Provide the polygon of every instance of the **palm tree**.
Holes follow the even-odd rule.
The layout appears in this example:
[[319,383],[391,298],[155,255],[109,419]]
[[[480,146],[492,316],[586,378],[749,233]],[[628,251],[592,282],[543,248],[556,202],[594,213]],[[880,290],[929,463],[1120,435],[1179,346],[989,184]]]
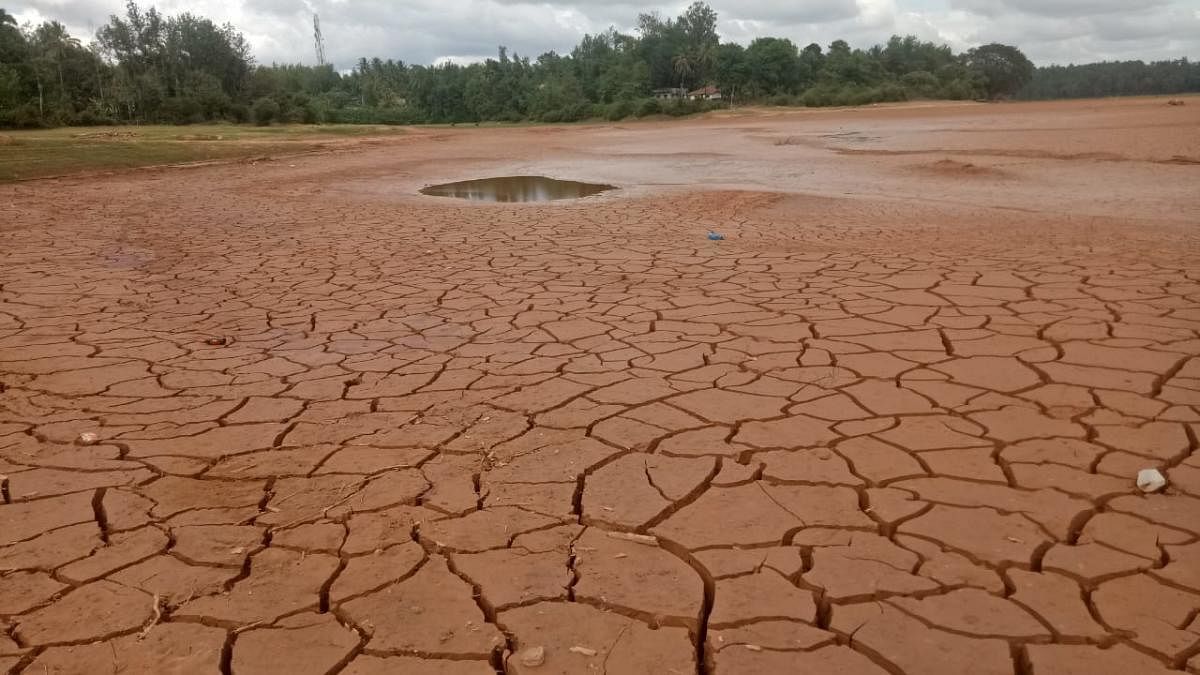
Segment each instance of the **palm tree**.
[[44,53],[52,58],[56,66],[61,95],[65,91],[62,65],[68,51],[81,48],[81,44],[79,39],[71,36],[64,25],[57,21],[41,24],[37,30],[38,40]]
[[694,62],[691,56],[687,54],[679,54],[673,58],[673,67],[675,74],[679,76],[680,80],[680,88],[685,88],[685,80],[693,74],[694,70]]
[[[717,46],[713,43],[705,43],[696,49],[693,59],[698,75],[702,76],[705,80],[708,80],[711,76],[716,59]],[[702,83],[707,85],[707,81]]]

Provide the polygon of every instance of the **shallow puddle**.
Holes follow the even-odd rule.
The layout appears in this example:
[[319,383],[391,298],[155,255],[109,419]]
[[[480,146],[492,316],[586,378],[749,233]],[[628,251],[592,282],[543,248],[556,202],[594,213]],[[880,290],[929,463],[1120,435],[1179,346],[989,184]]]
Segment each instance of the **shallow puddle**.
[[614,189],[614,186],[608,185],[561,180],[540,176],[504,176],[455,182],[424,187],[420,192],[429,196],[451,197],[475,201],[496,202],[534,202],[581,198]]

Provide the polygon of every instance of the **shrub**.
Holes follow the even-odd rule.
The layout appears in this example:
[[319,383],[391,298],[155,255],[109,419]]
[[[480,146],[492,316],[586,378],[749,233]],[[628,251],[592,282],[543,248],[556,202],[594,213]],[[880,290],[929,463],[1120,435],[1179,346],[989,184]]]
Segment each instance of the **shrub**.
[[623,119],[632,115],[634,111],[634,105],[632,101],[626,100],[621,100],[609,104],[605,113],[605,119],[611,121],[615,121]]
[[280,110],[279,106],[273,99],[264,97],[255,102],[253,106],[252,113],[253,119],[256,125],[261,126],[267,126],[280,115]]
[[819,86],[814,86],[805,91],[800,98],[802,104],[808,107],[820,107],[829,105],[830,94],[827,88]]
[[119,123],[109,116],[91,109],[85,109],[77,114],[72,123],[79,126],[114,125]]
[[[603,112],[603,106],[599,104],[595,106],[585,102],[580,102],[565,106],[562,110],[562,116],[561,121],[566,122],[572,122],[584,120],[593,117],[601,117]],[[601,112],[596,112],[598,108]]]
[[641,101],[638,105],[635,113],[637,117],[644,117],[661,113],[661,107],[657,99],[650,98]]
[[904,74],[900,79],[901,83],[908,93],[915,97],[932,97],[936,95],[939,87],[939,81],[932,73],[925,71],[914,71]]
[[19,106],[8,110],[0,109],[0,127],[21,128],[33,128],[43,126],[43,122],[39,116],[37,105],[32,103]]
[[946,99],[955,100],[970,100],[975,98],[980,94],[979,90],[970,83],[961,79],[955,79],[945,84],[941,90],[941,97]]
[[680,99],[672,99],[667,103],[662,104],[662,112],[668,115],[676,117],[685,116],[695,113],[698,109],[694,101],[686,99]]
[[236,103],[229,106],[227,116],[230,121],[237,123],[244,123],[250,120],[250,109],[244,104],[240,103]]

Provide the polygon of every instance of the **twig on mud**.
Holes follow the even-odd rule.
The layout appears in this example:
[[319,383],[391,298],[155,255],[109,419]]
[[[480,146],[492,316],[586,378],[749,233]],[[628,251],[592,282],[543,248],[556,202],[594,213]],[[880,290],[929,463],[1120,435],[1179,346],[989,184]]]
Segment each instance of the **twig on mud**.
[[272,505],[277,506],[282,503],[298,495],[304,490],[299,489],[275,501]]
[[606,532],[609,538],[619,539],[647,545],[658,546],[658,540],[653,536],[630,533],[622,532]]
[[153,602],[154,616],[150,622],[138,635],[138,640],[144,639],[149,633],[153,627],[161,621],[163,612],[162,613],[161,599],[157,592],[153,597]]
[[268,620],[259,620],[248,624],[234,628],[231,632],[236,635],[240,633],[257,627],[268,623]]

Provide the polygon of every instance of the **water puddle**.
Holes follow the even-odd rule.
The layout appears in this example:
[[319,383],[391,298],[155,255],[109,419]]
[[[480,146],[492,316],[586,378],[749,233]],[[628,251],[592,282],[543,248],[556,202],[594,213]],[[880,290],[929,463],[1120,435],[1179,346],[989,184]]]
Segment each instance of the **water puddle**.
[[506,176],[454,182],[425,187],[419,191],[425,195],[456,198],[487,202],[537,202],[580,198],[615,189],[615,186],[554,179],[542,176]]

